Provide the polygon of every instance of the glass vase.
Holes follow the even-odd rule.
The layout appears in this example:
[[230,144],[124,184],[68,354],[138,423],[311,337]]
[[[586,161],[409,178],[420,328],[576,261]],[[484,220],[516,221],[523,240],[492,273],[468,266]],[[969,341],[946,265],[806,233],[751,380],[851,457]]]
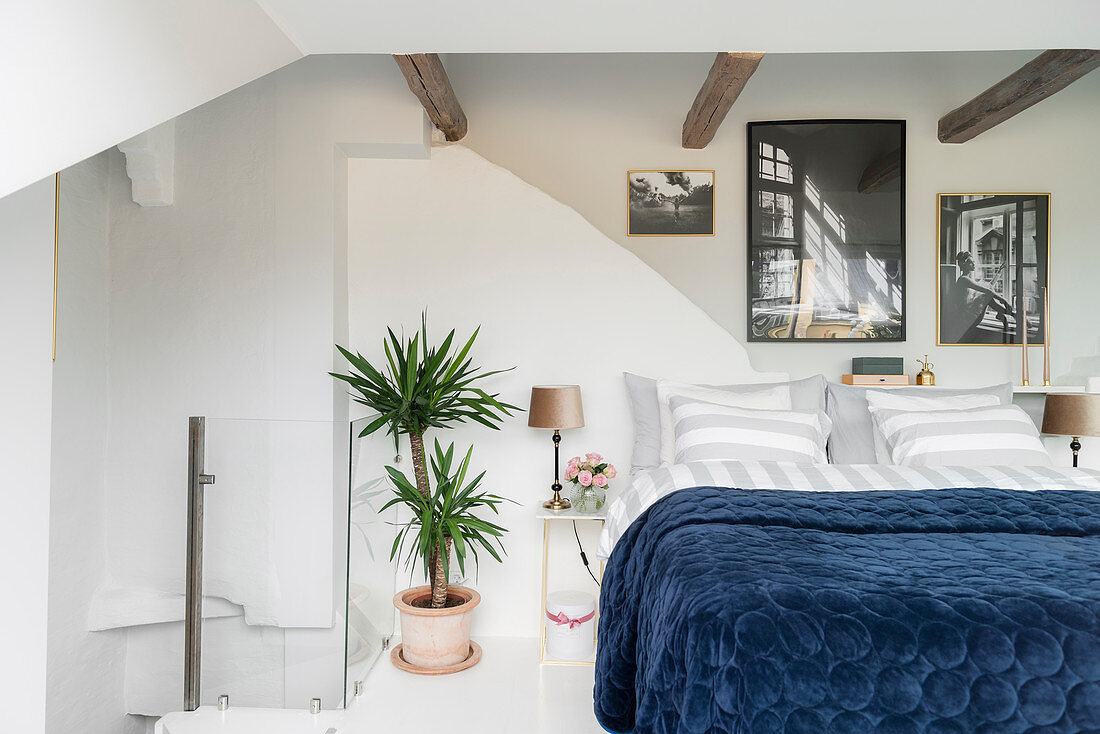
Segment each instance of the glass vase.
[[606,488],[602,488],[592,485],[585,487],[576,483],[570,499],[572,506],[578,513],[585,514],[593,514],[598,512],[603,506],[606,500],[607,493]]

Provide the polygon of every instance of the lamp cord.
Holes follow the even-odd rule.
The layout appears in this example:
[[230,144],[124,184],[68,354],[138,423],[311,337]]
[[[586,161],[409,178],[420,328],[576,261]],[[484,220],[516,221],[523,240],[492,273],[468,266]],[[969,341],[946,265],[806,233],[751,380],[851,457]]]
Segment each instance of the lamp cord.
[[572,523],[580,554],[580,557],[584,566],[585,566],[586,570],[598,587],[601,587],[600,583],[595,576],[590,567],[589,561],[585,553],[580,540],[575,519]]

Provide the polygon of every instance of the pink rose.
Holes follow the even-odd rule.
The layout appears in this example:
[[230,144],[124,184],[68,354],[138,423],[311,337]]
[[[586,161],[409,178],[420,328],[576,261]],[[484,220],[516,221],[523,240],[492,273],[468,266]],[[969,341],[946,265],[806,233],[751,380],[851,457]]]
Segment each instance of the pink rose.
[[603,472],[608,479],[612,479],[616,477],[617,473],[616,468],[612,465],[608,464]]
[[597,453],[586,453],[585,457],[588,463],[594,466],[598,464],[602,461],[602,456]]
[[577,456],[571,458],[568,462],[568,466],[578,466],[581,461],[581,457]]
[[602,488],[607,486],[608,480],[606,476],[602,473],[594,476],[592,482],[595,485]]
[[579,472],[578,468],[574,465],[570,464],[567,468],[564,477],[567,481],[572,481],[576,477]]
[[591,471],[587,470],[581,470],[577,476],[577,480],[582,486],[587,487],[591,485],[593,481],[593,475]]

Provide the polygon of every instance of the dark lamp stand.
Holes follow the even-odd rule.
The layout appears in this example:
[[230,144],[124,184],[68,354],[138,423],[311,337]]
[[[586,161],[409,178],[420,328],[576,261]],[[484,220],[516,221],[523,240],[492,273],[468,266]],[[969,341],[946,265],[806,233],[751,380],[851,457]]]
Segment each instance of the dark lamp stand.
[[580,389],[578,385],[537,385],[532,387],[530,408],[528,414],[528,426],[534,428],[553,429],[554,457],[554,480],[552,486],[553,495],[551,499],[543,503],[543,507],[550,510],[565,510],[571,507],[570,501],[561,497],[562,486],[559,473],[560,430],[585,427]]
[[1079,462],[1079,453],[1082,447],[1080,436],[1100,436],[1100,393],[1056,393],[1052,392],[1046,395],[1041,433],[1071,437],[1070,448],[1072,452],[1072,465],[1076,468]]
[[560,495],[562,488],[559,478],[559,469],[560,465],[559,456],[559,451],[561,439],[559,430],[555,430],[553,434],[554,452],[554,481],[552,485],[553,498],[543,503],[543,508],[554,510],[561,510],[568,509],[572,506],[568,499],[562,498]]

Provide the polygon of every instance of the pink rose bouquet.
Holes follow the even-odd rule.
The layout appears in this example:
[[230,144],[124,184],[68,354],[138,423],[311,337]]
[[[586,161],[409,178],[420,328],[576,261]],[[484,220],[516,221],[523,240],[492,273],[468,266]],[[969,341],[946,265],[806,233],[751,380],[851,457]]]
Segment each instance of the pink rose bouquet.
[[569,460],[564,476],[565,480],[584,487],[595,486],[601,488],[606,488],[611,480],[617,475],[616,468],[597,453],[588,453],[583,456],[576,456]]

